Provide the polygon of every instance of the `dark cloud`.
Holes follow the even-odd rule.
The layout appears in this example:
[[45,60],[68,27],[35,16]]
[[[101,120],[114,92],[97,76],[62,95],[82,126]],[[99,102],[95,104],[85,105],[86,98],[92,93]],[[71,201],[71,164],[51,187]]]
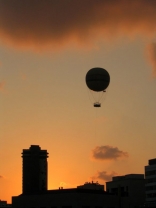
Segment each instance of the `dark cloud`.
[[152,43],[148,45],[147,48],[148,59],[152,67],[152,73],[153,77],[156,77],[156,43]]
[[115,160],[119,158],[123,158],[128,157],[128,153],[126,152],[124,152],[120,150],[116,147],[114,147],[106,145],[107,146],[99,146],[95,147],[92,151],[92,158],[96,159],[97,160]]
[[97,171],[97,173],[92,177],[90,178],[93,180],[98,180],[109,181],[113,179],[111,178],[117,175],[117,173],[113,171],[110,173],[105,172],[107,171]]
[[0,37],[1,41],[14,44],[16,46],[35,47],[39,48],[45,46],[61,47],[73,40],[79,43],[86,43],[89,39],[92,43],[95,38],[101,35],[105,38],[112,37],[117,37],[121,35],[131,36],[132,35],[153,35],[156,31],[156,0],[149,0],[151,1],[143,0],[90,0],[48,0],[0,0]]

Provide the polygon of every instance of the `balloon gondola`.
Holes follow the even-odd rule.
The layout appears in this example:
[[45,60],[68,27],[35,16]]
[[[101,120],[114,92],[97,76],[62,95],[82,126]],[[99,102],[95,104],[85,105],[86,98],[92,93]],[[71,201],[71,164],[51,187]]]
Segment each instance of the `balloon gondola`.
[[99,67],[96,67],[89,70],[86,75],[86,84],[90,91],[96,94],[96,96],[95,97],[93,93],[94,105],[94,107],[101,107],[101,103],[100,102],[103,96],[103,92],[104,93],[106,92],[106,88],[109,86],[110,80],[110,76],[108,72],[104,69]]

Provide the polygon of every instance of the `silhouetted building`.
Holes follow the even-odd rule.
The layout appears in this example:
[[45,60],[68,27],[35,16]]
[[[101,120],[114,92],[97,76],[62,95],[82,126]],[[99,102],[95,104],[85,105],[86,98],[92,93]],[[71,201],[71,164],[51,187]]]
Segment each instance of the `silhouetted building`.
[[91,184],[90,182],[87,182],[83,185],[77,186],[78,189],[85,189],[96,190],[100,190],[104,191],[104,185],[100,185],[97,181],[95,184],[92,180]]
[[77,186],[77,188],[67,189],[60,188],[56,190],[47,190],[47,160],[48,154],[46,150],[42,150],[38,145],[33,145],[28,149],[23,151],[22,155],[23,159],[23,192],[21,195],[12,197],[12,207],[15,208],[79,208],[135,208],[139,205],[143,205],[145,200],[145,183],[143,174],[129,174],[129,175],[113,177],[113,181],[107,182],[106,181],[107,191],[104,191],[104,186],[96,182],[86,183],[83,185]]
[[116,176],[112,178],[113,180],[109,182],[106,182],[106,188],[107,192],[112,193],[117,196],[118,196],[119,200],[120,207],[125,207],[121,204],[125,203],[123,201],[124,197],[127,201],[128,207],[132,207],[143,206],[145,202],[145,182],[144,175],[142,174],[127,174],[129,175],[120,176]]
[[35,193],[47,190],[47,161],[48,155],[47,150],[41,150],[41,148],[37,145],[31,145],[29,149],[23,149],[22,155],[23,161],[23,185],[23,194]]
[[145,173],[146,185],[145,183],[146,191],[146,204],[150,206],[155,206],[156,208],[156,158],[152,159],[150,159],[147,166],[145,166]]
[[[20,195],[12,198],[12,202],[13,208],[119,208],[118,203],[118,197],[102,190],[96,190],[86,189],[74,188],[72,189],[67,189],[49,190],[40,194],[38,194]],[[124,204],[124,208],[130,208],[125,204]]]
[[12,205],[7,203],[7,201],[4,201],[0,200],[0,208],[11,208],[12,206]]

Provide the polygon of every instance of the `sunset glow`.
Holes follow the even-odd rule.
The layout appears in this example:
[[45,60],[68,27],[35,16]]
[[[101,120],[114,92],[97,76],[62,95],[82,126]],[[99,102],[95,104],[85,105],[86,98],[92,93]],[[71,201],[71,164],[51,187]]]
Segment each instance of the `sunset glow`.
[[[155,145],[156,134],[155,126],[156,113],[155,109],[156,101],[156,26],[156,1],[138,0],[123,0],[119,1],[101,0],[78,0],[58,1],[50,0],[0,0],[0,134],[0,199],[11,202],[11,197],[22,193],[22,161],[21,154],[23,149],[28,149],[30,145],[35,144],[48,151],[49,155],[48,162],[48,189],[58,189],[61,185],[65,188],[71,188],[83,184],[87,181],[95,180],[102,184],[111,179],[112,176],[136,173],[144,173],[144,167],[150,158],[156,158]],[[85,81],[86,72],[93,67],[103,67],[110,73],[110,84],[100,109],[95,109],[90,99]]]

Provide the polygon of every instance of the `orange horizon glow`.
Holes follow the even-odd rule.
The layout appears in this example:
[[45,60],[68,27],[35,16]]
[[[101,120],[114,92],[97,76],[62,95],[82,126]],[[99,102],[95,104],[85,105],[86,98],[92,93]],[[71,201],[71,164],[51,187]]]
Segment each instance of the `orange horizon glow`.
[[[20,0],[11,1],[1,0],[0,5],[0,100],[0,161],[0,199],[11,203],[11,197],[22,193],[22,162],[21,153],[23,149],[28,149],[30,145],[35,144],[48,151],[49,155],[48,162],[48,189],[58,189],[61,185],[65,188],[73,188],[88,181],[95,180],[102,184],[116,175],[123,175],[133,173],[144,173],[144,166],[147,165],[149,159],[155,158],[155,140],[156,136],[155,125],[156,112],[155,108],[156,98],[155,94],[156,88],[155,76],[156,72],[156,41],[155,37],[156,5],[154,1],[139,0],[130,2],[126,0],[116,1],[97,1],[93,0],[79,1],[67,1],[39,0],[37,5],[30,0],[21,2]],[[95,109],[88,93],[85,78],[87,71],[94,67],[103,67],[110,73],[110,84],[106,96],[99,109]]]

